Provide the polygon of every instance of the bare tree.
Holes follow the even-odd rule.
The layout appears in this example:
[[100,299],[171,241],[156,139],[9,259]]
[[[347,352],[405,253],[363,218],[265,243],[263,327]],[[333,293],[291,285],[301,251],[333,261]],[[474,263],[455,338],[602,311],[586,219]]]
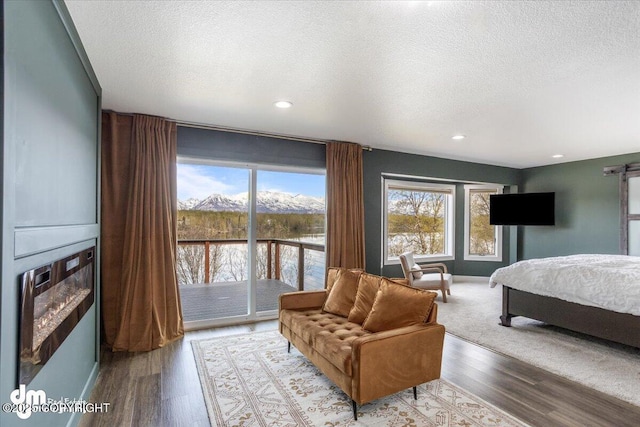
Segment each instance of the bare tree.
[[222,268],[223,254],[224,249],[222,245],[218,244],[210,245],[209,264],[209,273],[210,283],[217,282]]
[[204,254],[204,247],[199,245],[181,245],[177,247],[177,257],[176,262],[177,268],[178,282],[181,284],[185,284],[202,283],[204,279],[204,264],[203,260]]
[[225,272],[228,272],[233,281],[243,281],[247,279],[247,251],[245,247],[241,248],[237,247],[239,245],[227,245],[225,256],[226,266]]
[[478,255],[487,255],[495,253],[495,228],[489,223],[490,201],[490,194],[495,193],[492,191],[472,191],[470,194],[470,231],[469,235],[470,239],[470,246],[469,250],[471,254]]
[[389,195],[389,202],[392,207],[389,213],[388,223],[390,240],[388,247],[391,255],[399,255],[408,250],[423,254],[429,254],[440,253],[444,251],[444,226],[445,194],[431,191],[403,190],[390,190]]
[[[205,283],[205,248],[203,244],[194,243],[181,245],[177,246],[176,263],[176,267],[179,284],[184,284]],[[209,283],[215,282],[220,272],[222,265],[222,249],[219,245],[215,244],[210,246],[209,261]]]
[[270,243],[265,244],[258,244],[256,250],[257,250],[256,259],[256,267],[255,265],[257,279],[267,279],[267,263],[268,251],[267,253],[268,248],[267,247]]
[[281,245],[280,249],[281,265],[281,269],[280,271],[281,275],[280,280],[296,288],[297,284],[298,271],[297,252],[297,248],[286,246]]

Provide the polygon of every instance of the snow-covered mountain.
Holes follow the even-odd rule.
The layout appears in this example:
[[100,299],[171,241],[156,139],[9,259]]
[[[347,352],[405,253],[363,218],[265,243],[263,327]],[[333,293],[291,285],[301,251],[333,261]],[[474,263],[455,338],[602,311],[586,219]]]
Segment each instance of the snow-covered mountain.
[[[257,199],[257,213],[323,213],[325,210],[325,205],[324,198],[319,198],[297,194],[293,194],[281,192],[263,191],[259,191]],[[183,202],[178,200],[178,209],[183,210],[226,211],[247,211],[248,199],[248,192],[230,196],[219,194],[213,194],[202,200],[193,199],[189,199]]]
[[201,201],[195,198],[190,198],[184,201],[178,201],[178,210],[190,210],[194,208]]
[[231,196],[227,196],[219,194],[212,194],[199,202],[193,206],[192,210],[219,211],[246,211],[247,201],[246,197],[241,197],[241,195]]

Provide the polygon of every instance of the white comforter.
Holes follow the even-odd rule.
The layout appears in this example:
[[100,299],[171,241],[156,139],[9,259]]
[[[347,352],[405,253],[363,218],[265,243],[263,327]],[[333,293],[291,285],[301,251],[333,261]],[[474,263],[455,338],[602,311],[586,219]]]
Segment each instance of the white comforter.
[[490,286],[494,287],[499,284],[538,295],[549,296],[576,303],[634,315],[640,315],[640,257],[617,255],[589,255],[585,254],[537,259],[521,261],[495,271],[490,278]]

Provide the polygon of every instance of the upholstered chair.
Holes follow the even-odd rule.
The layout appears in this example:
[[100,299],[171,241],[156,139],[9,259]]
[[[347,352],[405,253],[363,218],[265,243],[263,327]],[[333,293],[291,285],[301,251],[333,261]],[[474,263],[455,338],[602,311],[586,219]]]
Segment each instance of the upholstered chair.
[[442,263],[434,263],[418,265],[414,260],[413,252],[406,252],[399,256],[404,275],[410,286],[423,289],[432,290],[441,290],[443,302],[447,303],[447,294],[451,296],[450,288],[452,281],[452,275],[448,273],[446,265]]

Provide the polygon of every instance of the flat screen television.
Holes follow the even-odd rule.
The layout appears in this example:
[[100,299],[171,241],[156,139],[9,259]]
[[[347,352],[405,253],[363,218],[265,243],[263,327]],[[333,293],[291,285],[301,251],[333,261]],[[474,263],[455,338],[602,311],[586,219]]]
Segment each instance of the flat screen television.
[[490,224],[495,225],[555,225],[555,192],[545,192],[543,193],[526,193],[498,194],[490,196]]

